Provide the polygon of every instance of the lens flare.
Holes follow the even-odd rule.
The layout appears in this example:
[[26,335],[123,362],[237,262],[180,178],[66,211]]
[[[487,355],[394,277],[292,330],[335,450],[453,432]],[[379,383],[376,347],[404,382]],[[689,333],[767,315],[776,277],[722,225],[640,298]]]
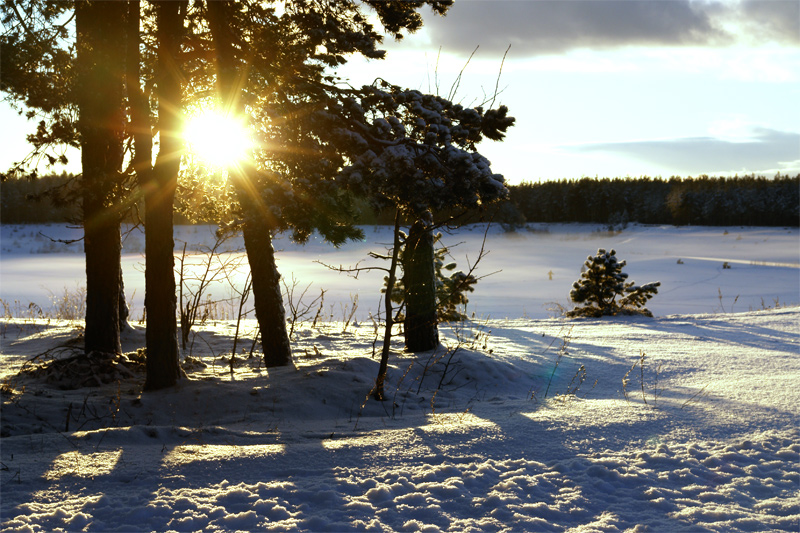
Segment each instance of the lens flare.
[[244,122],[227,115],[214,111],[204,111],[188,119],[184,129],[184,137],[187,143],[187,147],[192,154],[207,164],[215,167],[226,168],[239,163],[247,157],[252,145],[248,130]]

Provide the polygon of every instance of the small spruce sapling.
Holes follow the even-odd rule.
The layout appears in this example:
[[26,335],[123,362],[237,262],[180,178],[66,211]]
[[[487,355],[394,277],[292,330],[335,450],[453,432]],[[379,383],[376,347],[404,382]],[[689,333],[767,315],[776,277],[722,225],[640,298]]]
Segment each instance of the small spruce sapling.
[[641,314],[647,316],[652,316],[651,312],[644,307],[645,303],[657,293],[660,282],[653,282],[639,286],[633,281],[627,281],[628,274],[621,272],[627,261],[617,261],[615,250],[599,249],[596,255],[588,257],[582,269],[581,278],[574,283],[569,298],[577,304],[584,304],[584,307],[577,307],[566,314],[571,317],[582,316],[598,317],[607,315],[628,314]]
[[[434,264],[436,284],[437,313],[439,322],[458,322],[468,318],[460,309],[465,309],[468,302],[467,293],[473,292],[478,280],[471,272],[465,273],[460,270],[453,272],[457,266],[455,261],[446,261],[450,250],[444,246],[435,250]],[[440,242],[441,233],[435,236],[435,243]]]

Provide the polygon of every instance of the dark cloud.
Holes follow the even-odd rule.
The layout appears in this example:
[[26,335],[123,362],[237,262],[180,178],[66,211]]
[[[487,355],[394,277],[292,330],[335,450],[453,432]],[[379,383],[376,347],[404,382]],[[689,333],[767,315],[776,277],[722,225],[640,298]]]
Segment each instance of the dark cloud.
[[[747,0],[742,2],[689,0],[457,0],[445,17],[426,16],[426,25],[432,37],[432,44],[452,53],[469,53],[478,45],[488,53],[501,54],[510,44],[513,55],[517,57],[564,52],[576,48],[611,48],[636,45],[665,46],[699,45],[724,45],[743,38],[800,44],[800,2],[796,0]],[[734,27],[744,28],[744,35],[732,32]]]
[[800,161],[800,133],[787,132],[761,128],[752,130],[752,137],[746,141],[734,142],[712,137],[685,138],[669,140],[589,144],[570,148],[576,152],[604,152],[618,154],[690,174],[736,171],[756,172],[763,169],[781,169],[787,163]]
[[739,14],[746,32],[753,34],[756,39],[764,41],[776,41],[790,43],[796,45],[800,44],[800,0],[781,1],[771,0],[745,0],[740,7]]

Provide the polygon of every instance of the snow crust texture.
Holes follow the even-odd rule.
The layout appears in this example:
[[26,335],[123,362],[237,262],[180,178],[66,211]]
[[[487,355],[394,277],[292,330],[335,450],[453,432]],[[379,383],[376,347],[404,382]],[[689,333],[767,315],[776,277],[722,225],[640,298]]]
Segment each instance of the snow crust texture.
[[[14,373],[33,355],[66,343],[80,333],[76,322],[6,319],[2,324],[3,395],[0,520],[5,531],[797,531],[800,524],[800,437],[797,408],[800,403],[798,307],[753,312],[659,317],[612,317],[601,320],[529,319],[469,321],[443,329],[443,346],[434,352],[412,355],[393,349],[387,386],[390,401],[379,403],[368,398],[379,361],[372,357],[372,324],[304,326],[296,333],[294,367],[266,372],[254,357],[238,356],[230,373],[231,322],[207,323],[186,362],[191,379],[172,390],[140,395],[142,375],[97,389],[59,390]],[[137,326],[124,337],[125,351],[143,345],[143,331]]]

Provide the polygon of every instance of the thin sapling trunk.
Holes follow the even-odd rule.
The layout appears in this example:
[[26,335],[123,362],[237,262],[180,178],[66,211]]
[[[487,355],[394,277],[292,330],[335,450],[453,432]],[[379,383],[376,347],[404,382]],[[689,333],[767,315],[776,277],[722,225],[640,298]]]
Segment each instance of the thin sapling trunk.
[[387,282],[386,295],[384,302],[385,307],[386,319],[381,357],[375,389],[375,398],[380,401],[385,400],[384,389],[385,380],[388,368],[388,362],[392,332],[392,328],[394,324],[391,296],[396,282],[396,274],[399,256],[400,242],[400,221],[401,217],[400,210],[396,210],[393,237],[393,244],[391,260]]

